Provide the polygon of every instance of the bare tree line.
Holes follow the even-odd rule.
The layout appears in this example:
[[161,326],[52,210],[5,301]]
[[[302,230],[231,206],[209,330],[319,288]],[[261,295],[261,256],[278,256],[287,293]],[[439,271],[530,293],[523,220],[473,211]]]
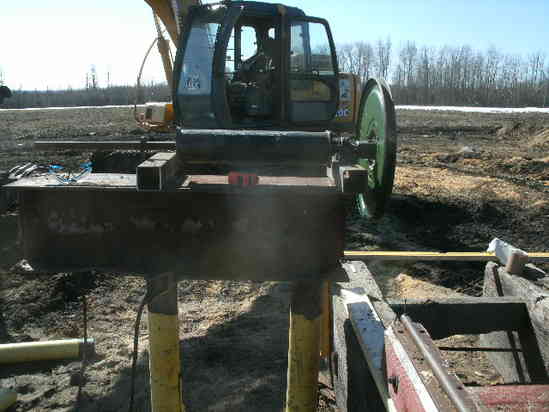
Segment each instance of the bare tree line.
[[146,101],[171,101],[171,94],[167,85],[162,83],[155,83],[144,85],[138,93],[135,86],[112,86],[108,88],[70,89],[59,91],[50,91],[52,90],[38,91],[12,90],[13,94],[11,98],[4,101],[2,108],[30,108],[53,107],[97,106],[112,105],[130,105],[136,103],[136,94],[138,94],[137,102],[141,104]]
[[[110,71],[106,73],[105,84],[102,88],[96,68],[93,64],[85,75],[85,87],[76,89],[69,87],[64,90],[34,90],[12,89],[13,94],[11,98],[4,101],[2,108],[29,108],[52,107],[99,106],[112,105],[130,105],[136,102],[141,104],[147,101],[171,101],[171,92],[166,83],[158,83],[152,82],[142,85],[139,89],[135,86],[125,85],[114,86],[110,84]],[[3,74],[0,68],[0,86],[3,81]]]
[[503,106],[534,106],[545,107],[549,105],[549,60],[544,52],[539,51],[530,54],[525,58],[519,55],[505,54],[493,47],[485,51],[476,50],[467,45],[455,47],[447,46],[437,48],[424,46],[418,47],[414,41],[406,42],[393,52],[391,40],[388,38],[372,44],[367,42],[357,42],[338,46],[338,56],[341,71],[347,71],[357,74],[363,81],[373,76],[386,78],[390,82],[393,95],[397,104],[441,105]]
[[[399,104],[442,105],[499,106],[517,107],[525,106],[549,107],[549,59],[544,52],[533,52],[525,57],[514,54],[506,54],[493,47],[483,51],[474,49],[468,45],[436,47],[417,46],[413,41],[404,42],[395,50],[389,37],[372,43],[361,41],[339,45],[337,49],[340,71],[354,73],[364,81],[371,77],[382,77],[390,82],[395,103]],[[81,89],[69,89],[60,91],[37,91],[13,90],[13,98],[4,101],[3,107],[12,108],[59,106],[106,105],[124,105],[147,101],[167,101],[171,99],[170,91],[165,83],[151,83],[137,90],[135,86],[111,86],[110,73],[106,75],[106,85],[101,88],[95,65],[85,75],[85,87]],[[4,79],[0,69],[0,85]]]

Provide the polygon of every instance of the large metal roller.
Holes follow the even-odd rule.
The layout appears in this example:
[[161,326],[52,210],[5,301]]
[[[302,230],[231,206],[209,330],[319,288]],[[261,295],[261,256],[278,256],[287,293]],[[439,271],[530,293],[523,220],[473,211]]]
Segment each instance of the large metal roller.
[[396,153],[397,141],[395,107],[388,86],[382,81],[375,79],[370,79],[365,85],[361,98],[356,134],[356,139],[360,141],[375,144],[376,150],[370,157],[359,159],[359,164],[368,170],[367,184],[362,194],[357,195],[359,211],[364,216],[376,219],[383,215],[392,192],[396,165]]
[[195,163],[253,163],[261,164],[270,163],[292,163],[299,164],[304,163],[325,164],[329,162],[331,154],[331,132],[271,131],[251,130],[203,129],[184,129],[178,128],[176,137],[176,141],[178,157],[184,162]]

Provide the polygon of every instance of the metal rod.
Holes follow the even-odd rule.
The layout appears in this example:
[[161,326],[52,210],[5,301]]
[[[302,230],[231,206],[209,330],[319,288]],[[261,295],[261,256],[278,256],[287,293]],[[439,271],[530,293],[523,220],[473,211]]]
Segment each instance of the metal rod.
[[318,392],[318,379],[320,356],[321,293],[322,283],[317,281],[296,281],[293,286],[290,309],[289,345],[288,356],[287,388],[285,412],[313,412],[317,410]]
[[460,412],[472,411],[476,411],[477,409],[474,403],[467,395],[462,383],[456,377],[451,375],[443,366],[439,355],[426,345],[410,318],[403,314],[400,318],[402,323],[408,331],[409,335],[416,345],[437,378],[441,386],[447,394],[449,398]]
[[438,349],[444,351],[453,351],[476,352],[522,352],[522,349],[504,348],[482,347],[457,347],[439,346]]
[[[493,252],[446,252],[412,251],[345,251],[343,256],[346,258],[360,260],[376,260],[409,261],[477,261],[481,262],[490,261],[500,261]],[[528,259],[532,261],[545,262],[549,262],[549,252],[528,252]]]
[[175,150],[175,141],[141,141],[137,140],[127,141],[63,141],[54,140],[52,141],[46,140],[34,142],[34,150],[66,150],[68,149],[77,150],[141,150],[153,151],[160,150]]

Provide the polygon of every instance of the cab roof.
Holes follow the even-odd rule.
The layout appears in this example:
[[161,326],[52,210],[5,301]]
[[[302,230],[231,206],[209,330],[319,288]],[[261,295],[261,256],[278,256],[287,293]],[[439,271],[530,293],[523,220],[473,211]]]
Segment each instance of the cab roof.
[[260,16],[275,16],[280,15],[280,7],[284,8],[286,16],[291,17],[302,17],[307,15],[300,9],[295,7],[290,7],[280,4],[269,3],[253,1],[232,1],[228,4],[231,6],[237,6],[243,7],[245,13],[254,14]]

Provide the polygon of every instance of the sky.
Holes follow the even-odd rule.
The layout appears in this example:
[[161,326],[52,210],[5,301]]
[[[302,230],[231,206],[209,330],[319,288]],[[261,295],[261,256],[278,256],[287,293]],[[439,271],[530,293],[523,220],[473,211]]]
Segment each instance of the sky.
[[[92,65],[96,67],[100,86],[105,86],[109,72],[111,84],[134,84],[141,63],[147,49],[156,36],[151,9],[143,0],[31,0],[22,1],[0,0],[0,68],[5,84],[16,90],[82,88]],[[329,21],[336,44],[358,41],[374,41],[390,36],[394,48],[407,41],[415,41],[418,46],[438,47],[444,45],[456,46],[467,44],[476,49],[484,50],[492,46],[505,53],[526,55],[536,51],[544,51],[549,56],[549,0],[455,0],[451,1],[421,0],[278,0],[271,3],[282,3],[302,8],[308,15],[325,18]],[[155,50],[144,69],[144,81],[162,82],[164,78],[159,56]]]

